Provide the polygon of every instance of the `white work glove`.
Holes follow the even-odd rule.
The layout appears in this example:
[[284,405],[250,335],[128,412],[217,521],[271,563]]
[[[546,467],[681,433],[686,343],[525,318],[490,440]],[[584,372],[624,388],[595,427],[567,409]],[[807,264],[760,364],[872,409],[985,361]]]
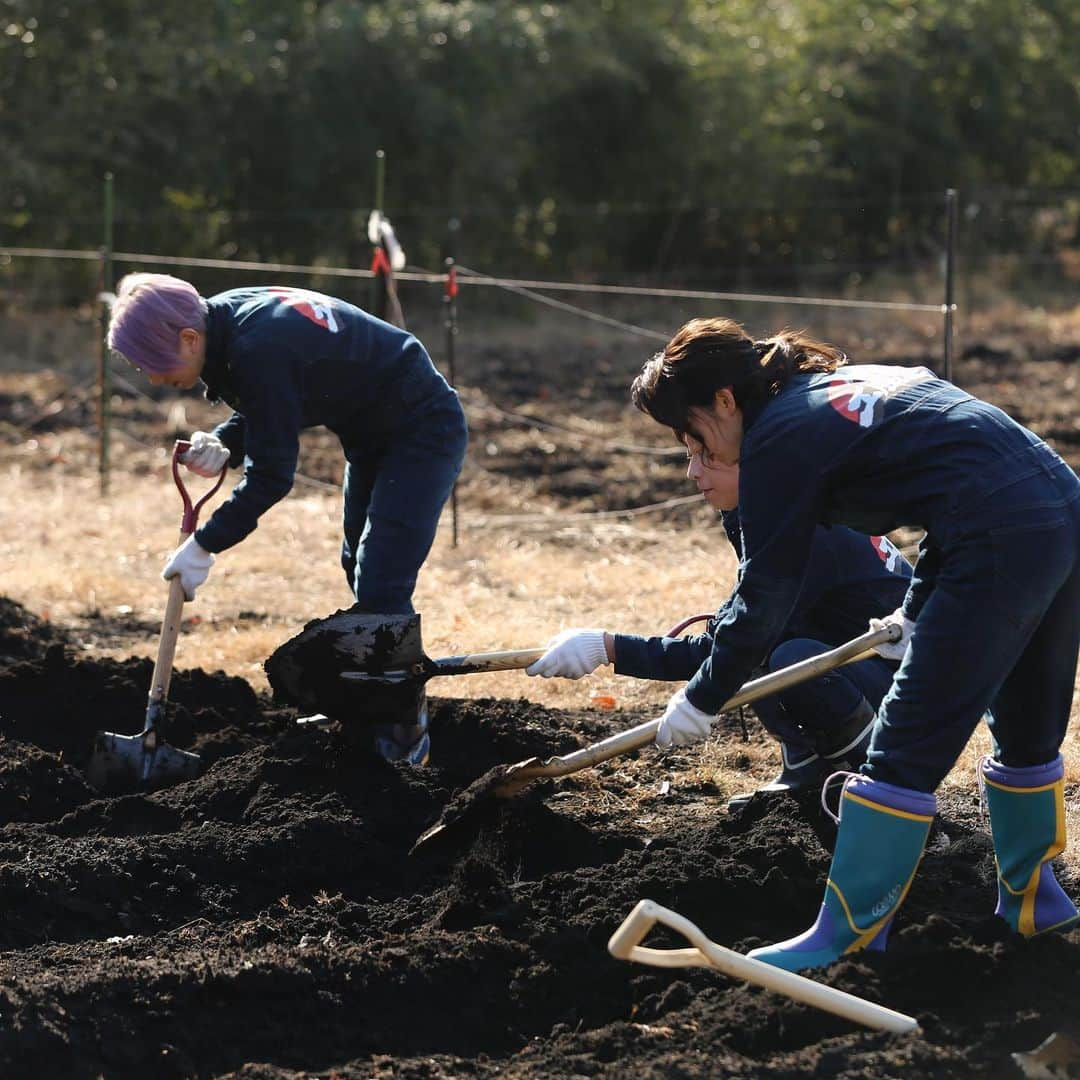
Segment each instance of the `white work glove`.
[[231,454],[218,437],[211,433],[196,431],[190,437],[191,449],[180,457],[180,461],[191,471],[203,477],[212,478],[218,476],[229,461]]
[[577,679],[591,673],[598,667],[608,662],[604,641],[605,630],[597,629],[571,629],[559,633],[548,642],[543,656],[526,669],[527,676],[558,677]]
[[697,708],[688,701],[684,688],[680,688],[671,698],[661,718],[655,739],[656,745],[661,749],[666,749],[672,746],[686,746],[705,740],[709,735],[714,717]]
[[195,597],[195,591],[207,578],[215,557],[198,544],[192,534],[171,555],[161,575],[166,581],[178,575],[183,586],[186,600],[191,602]]
[[900,608],[881,619],[873,618],[868,621],[870,630],[879,630],[892,625],[900,626],[902,630],[902,635],[899,640],[875,646],[873,652],[886,659],[897,662],[902,661],[908,647],[916,623],[905,616]]

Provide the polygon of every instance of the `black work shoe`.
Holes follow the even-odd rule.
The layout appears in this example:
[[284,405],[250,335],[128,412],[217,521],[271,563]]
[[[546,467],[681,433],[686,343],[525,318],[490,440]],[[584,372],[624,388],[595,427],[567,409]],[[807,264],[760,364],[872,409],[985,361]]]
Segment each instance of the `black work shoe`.
[[856,707],[834,730],[820,736],[814,741],[818,756],[835,770],[843,768],[857,770],[865,761],[873,729],[876,711],[864,696]]
[[786,744],[781,743],[782,768],[779,774],[767,784],[753,792],[742,793],[731,798],[727,805],[728,811],[733,812],[743,808],[757,793],[797,792],[814,788],[819,789],[828,773],[834,771],[834,763],[823,760],[819,755],[813,753],[797,762],[791,762]]

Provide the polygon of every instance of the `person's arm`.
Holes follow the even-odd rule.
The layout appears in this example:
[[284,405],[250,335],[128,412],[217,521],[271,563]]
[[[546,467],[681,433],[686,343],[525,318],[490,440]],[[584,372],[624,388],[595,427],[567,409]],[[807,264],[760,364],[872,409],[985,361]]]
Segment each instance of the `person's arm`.
[[[722,607],[709,621],[705,633],[677,638],[620,634],[614,635],[612,660],[616,674],[638,678],[662,681],[687,681],[699,669],[711,651],[713,630],[725,612]],[[721,511],[721,518],[727,539],[740,561],[742,556],[741,527],[737,508]]]
[[[688,680],[696,673],[711,654],[715,630],[728,615],[729,599],[711,619],[706,633],[683,638],[649,637],[615,634],[615,673],[639,678],[671,681]],[[838,579],[835,554],[829,544],[826,530],[815,525],[806,568],[794,608],[776,639],[799,636],[802,621]],[[722,511],[721,515],[727,539],[741,558],[742,547],[741,524],[737,509]],[[764,660],[765,650],[754,661],[754,668]],[[740,578],[745,569],[740,565]]]
[[712,641],[708,633],[690,637],[672,638],[617,634],[613,635],[614,673],[639,678],[666,681],[687,680],[696,672],[710,652]]
[[246,437],[245,432],[246,426],[244,416],[238,412],[233,412],[228,418],[214,428],[212,432],[229,451],[230,455],[228,464],[230,468],[238,468],[242,463],[245,456]]
[[785,450],[787,444],[775,439],[767,449],[743,456],[740,513],[745,554],[738,585],[719,612],[708,656],[686,686],[685,697],[693,706],[706,713],[715,714],[747,678],[784,632],[799,601],[810,557],[817,520],[819,474],[814,465]]
[[236,346],[230,360],[230,372],[244,409],[240,423],[245,436],[242,478],[229,497],[195,534],[197,542],[209,552],[220,552],[240,542],[256,528],[260,516],[291,490],[299,451],[299,437],[303,416],[303,369],[301,361],[290,348],[253,342],[242,347]]

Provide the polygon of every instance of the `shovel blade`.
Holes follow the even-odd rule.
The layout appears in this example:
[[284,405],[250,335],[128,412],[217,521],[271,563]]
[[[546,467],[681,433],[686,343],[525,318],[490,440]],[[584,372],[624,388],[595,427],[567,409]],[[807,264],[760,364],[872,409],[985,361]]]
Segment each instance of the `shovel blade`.
[[196,754],[172,747],[158,739],[156,746],[150,749],[144,734],[128,736],[102,731],[97,734],[86,770],[87,781],[97,790],[109,794],[156,790],[197,777],[201,768],[201,758]]
[[534,780],[546,776],[546,765],[536,756],[514,764],[495,766],[472,783],[445,807],[437,822],[420,834],[409,852],[415,854],[450,830],[455,831],[463,825],[475,825],[484,815],[492,812],[498,801],[515,796]]
[[377,681],[350,683],[341,678],[342,673],[359,669],[374,675],[408,667],[423,660],[420,615],[371,614],[347,608],[331,616],[309,622],[300,633],[279,646],[263,665],[276,701],[344,721],[359,719],[388,721],[415,720],[421,706],[424,679],[407,679],[395,684],[381,684]]

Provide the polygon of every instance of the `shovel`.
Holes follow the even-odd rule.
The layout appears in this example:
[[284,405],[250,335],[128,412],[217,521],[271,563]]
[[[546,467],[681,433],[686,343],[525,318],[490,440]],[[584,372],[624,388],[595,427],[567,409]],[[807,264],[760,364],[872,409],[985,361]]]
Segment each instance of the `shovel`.
[[[316,714],[319,722],[328,718],[376,722],[413,723],[423,707],[425,683],[433,677],[497,671],[525,669],[541,657],[547,649],[536,648],[465,654],[434,659],[427,656],[422,645],[421,618],[418,614],[373,614],[353,607],[307,623],[301,632],[279,646],[263,665],[276,701]],[[711,617],[703,613],[683,620],[665,634],[669,637],[678,636],[687,626]]]
[[546,649],[538,648],[467,654],[436,659],[426,656],[421,641],[421,615],[371,614],[347,608],[331,616],[308,623],[300,633],[276,649],[263,665],[276,700],[334,718],[413,724],[423,706],[425,684],[433,677],[526,668],[541,657]]
[[[476,780],[448,805],[438,821],[421,834],[412,848],[413,853],[449,828],[471,817],[490,799],[514,796],[535,779],[565,776],[643,747],[654,741],[660,721],[655,719],[563,756],[552,757],[543,761],[533,757],[514,764],[495,767]],[[866,633],[841,646],[746,683],[719,711],[725,712],[803,682],[871,654],[875,646],[899,640],[902,630],[894,624]]]
[[[164,716],[185,596],[180,576],[169,579],[169,592],[151,684],[143,729],[141,733],[129,736],[103,731],[97,733],[86,771],[87,781],[98,790],[111,793],[155,789],[196,777],[202,762],[198,755],[169,746],[159,731]],[[228,467],[223,468],[214,487],[194,504],[179,474],[180,459],[191,447],[190,441],[176,440],[172,457],[172,473],[184,506],[178,543],[182,543],[195,531],[201,507],[221,488]]]
[[[648,899],[642,899],[609,939],[608,950],[614,958],[667,968],[688,967],[709,967],[734,978],[760,985],[771,991],[875,1029],[901,1034],[916,1032],[920,1029],[916,1019],[878,1004],[742,954],[711,941],[698,926],[679,914]],[[639,943],[657,923],[682,935],[690,944],[691,948],[663,949],[643,946]]]

